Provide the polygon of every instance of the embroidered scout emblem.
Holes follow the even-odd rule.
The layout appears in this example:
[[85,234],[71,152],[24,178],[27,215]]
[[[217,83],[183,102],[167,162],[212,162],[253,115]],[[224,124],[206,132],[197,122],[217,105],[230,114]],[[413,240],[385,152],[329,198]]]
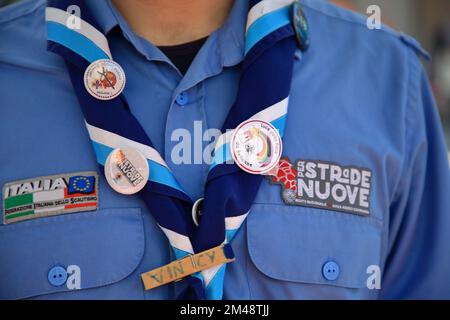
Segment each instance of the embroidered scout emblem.
[[90,64],[86,70],[84,76],[84,83],[87,91],[94,97],[101,100],[112,100],[121,94],[125,86],[126,80],[125,73],[120,65],[112,60],[104,59],[100,59]]
[[264,174],[276,167],[280,159],[282,151],[282,141],[277,129],[267,122],[259,120],[249,120],[237,127],[232,136],[231,141],[231,150],[234,161],[242,170],[252,174]]
[[4,185],[3,192],[3,221],[5,224],[37,218],[77,212],[89,211],[96,210],[98,206],[98,196],[97,173],[93,172],[82,172],[72,174],[48,176],[11,182]]
[[360,215],[370,215],[370,197],[372,178],[372,172],[367,169],[349,166],[343,166],[330,162],[306,160],[299,160],[292,164],[287,157],[280,160],[278,167],[272,171],[269,178],[271,183],[281,185],[281,195],[284,202],[289,205],[296,205],[324,209],[333,210]]
[[149,178],[150,171],[147,159],[137,150],[129,148],[119,148],[112,151],[108,157],[105,164],[105,176],[109,184],[116,192],[127,195],[135,194],[144,188]]

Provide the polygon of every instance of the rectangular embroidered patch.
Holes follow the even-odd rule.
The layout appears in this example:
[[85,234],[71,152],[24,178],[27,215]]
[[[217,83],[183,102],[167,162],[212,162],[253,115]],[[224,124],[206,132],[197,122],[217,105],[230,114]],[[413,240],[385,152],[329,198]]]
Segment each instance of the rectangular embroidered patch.
[[5,224],[37,218],[79,212],[97,210],[98,204],[98,176],[96,172],[80,172],[76,173],[56,175],[40,177],[11,182],[5,184],[3,190],[3,221]]
[[298,160],[293,164],[286,158],[280,161],[276,174],[269,177],[271,183],[282,185],[281,195],[284,202],[289,205],[295,205],[322,209],[339,211],[359,215],[366,216],[370,216],[370,196],[372,185],[372,172],[371,170],[354,166],[343,166],[332,162],[312,160]]

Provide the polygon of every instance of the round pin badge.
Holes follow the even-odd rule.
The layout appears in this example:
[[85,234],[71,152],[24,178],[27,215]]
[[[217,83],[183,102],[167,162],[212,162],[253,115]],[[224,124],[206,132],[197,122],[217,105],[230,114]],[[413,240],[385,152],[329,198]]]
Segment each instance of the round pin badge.
[[117,148],[110,153],[104,165],[105,175],[107,181],[113,190],[119,193],[127,195],[131,195],[136,193],[143,189],[148,181],[150,171],[147,159],[137,150],[130,148]]
[[297,44],[301,51],[307,51],[310,45],[309,30],[309,26],[308,21],[302,7],[300,0],[295,0],[292,5],[291,10],[292,21],[296,36]]
[[100,59],[90,64],[86,70],[84,76],[84,82],[86,90],[95,98],[101,100],[112,100],[121,94],[125,86],[126,80],[125,73],[120,65],[112,60],[106,59]]
[[282,152],[282,141],[277,129],[269,123],[261,120],[249,120],[238,126],[233,133],[231,140],[231,153],[236,164],[243,170],[252,174],[264,174],[270,171],[278,165]]

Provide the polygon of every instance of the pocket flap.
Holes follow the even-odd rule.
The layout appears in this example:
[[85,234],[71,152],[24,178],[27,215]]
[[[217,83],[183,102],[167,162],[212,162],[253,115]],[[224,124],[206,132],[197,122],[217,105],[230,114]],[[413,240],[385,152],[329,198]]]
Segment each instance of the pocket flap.
[[117,208],[77,214],[70,214],[33,220],[2,226],[0,230],[0,299],[19,299],[69,290],[66,285],[56,287],[49,284],[48,273],[53,267],[58,266],[65,268],[73,264],[80,268],[80,289],[84,289],[102,286],[117,282],[125,278],[135,270],[142,259],[144,252],[144,233],[142,217],[139,208]]
[[[371,218],[348,215],[324,210],[280,205],[256,204],[252,209],[247,219],[247,232],[249,253],[254,264],[265,275],[278,280],[339,286],[351,288],[365,288],[368,275],[367,268],[372,265],[379,265],[380,261],[381,237],[381,222]],[[332,260],[339,266],[339,275],[336,279],[331,281],[326,279],[323,273],[324,265]]]

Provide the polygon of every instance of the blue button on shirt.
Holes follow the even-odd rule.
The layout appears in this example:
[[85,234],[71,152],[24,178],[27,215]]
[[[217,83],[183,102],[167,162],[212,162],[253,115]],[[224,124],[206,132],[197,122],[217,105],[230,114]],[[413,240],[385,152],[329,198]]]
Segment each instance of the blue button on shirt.
[[177,96],[176,101],[176,103],[181,106],[185,106],[189,101],[189,97],[187,92],[182,92]]
[[[310,23],[311,48],[296,57],[282,154],[294,164],[299,158],[371,170],[370,215],[363,216],[324,207],[286,205],[282,198],[280,185],[263,182],[245,223],[232,242],[236,261],[228,266],[225,280],[224,299],[369,299],[450,298],[450,232],[450,175],[446,149],[436,107],[426,75],[418,58],[420,48],[390,29],[368,30],[364,18],[320,0],[304,0],[304,10]],[[99,207],[97,211],[59,215],[0,225],[0,299],[34,298],[97,299],[174,299],[183,286],[183,281],[144,292],[139,274],[168,263],[171,258],[170,246],[142,200],[136,196],[124,196],[113,191],[99,174]],[[209,166],[195,150],[206,150],[215,144],[213,130],[221,127],[236,97],[244,50],[244,39],[248,1],[237,0],[225,24],[208,38],[186,75],[182,75],[158,48],[135,34],[109,1],[88,1],[91,12],[108,38],[112,54],[128,75],[125,92],[130,108],[180,183],[193,200],[201,198]],[[0,187],[7,182],[44,176],[98,170],[82,115],[63,60],[46,50],[45,1],[28,0],[0,10]],[[72,290],[63,286],[49,288],[48,268],[57,262],[63,265],[77,265],[80,269],[79,288]],[[331,257],[339,262],[338,277],[332,282],[323,275],[323,266]],[[368,281],[378,267],[381,275],[381,289],[368,288]]]
[[333,261],[328,261],[330,262],[325,263],[322,269],[322,273],[325,279],[331,281],[338,279],[340,273],[340,269],[338,264],[337,263]]
[[48,280],[51,285],[56,287],[61,286],[66,282],[67,278],[67,274],[66,269],[60,266],[56,266],[52,268],[51,268],[49,272],[48,273]]

